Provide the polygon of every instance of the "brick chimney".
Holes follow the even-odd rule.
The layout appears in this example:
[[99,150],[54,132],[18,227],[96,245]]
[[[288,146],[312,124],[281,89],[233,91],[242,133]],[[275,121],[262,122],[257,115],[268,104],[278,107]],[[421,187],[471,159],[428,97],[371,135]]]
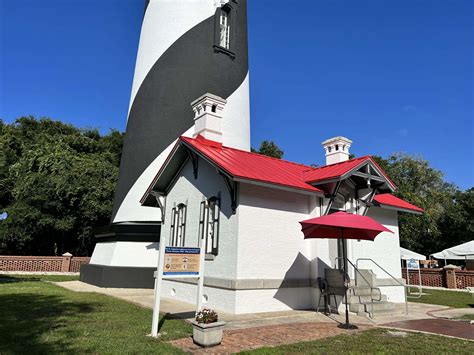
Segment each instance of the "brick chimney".
[[208,92],[191,103],[191,105],[195,115],[194,119],[195,125],[195,130],[193,136],[194,138],[200,135],[207,139],[220,143],[222,143],[222,131],[221,126],[222,112],[227,101],[220,97],[209,93]]
[[349,160],[349,149],[352,143],[350,139],[340,136],[336,136],[338,137],[331,138],[321,143],[325,149],[326,159],[326,165],[334,164],[337,163]]

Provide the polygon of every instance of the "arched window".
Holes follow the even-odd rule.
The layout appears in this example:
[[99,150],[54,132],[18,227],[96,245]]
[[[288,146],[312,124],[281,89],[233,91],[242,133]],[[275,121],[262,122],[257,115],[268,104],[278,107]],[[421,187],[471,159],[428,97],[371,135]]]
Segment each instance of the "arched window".
[[204,243],[205,253],[207,254],[218,255],[219,222],[220,210],[220,199],[217,197],[212,197],[207,200],[201,202],[200,216],[199,229],[200,230],[199,234]]
[[185,235],[186,213],[186,205],[181,203],[172,209],[171,220],[170,242],[170,246],[180,247],[185,245]]

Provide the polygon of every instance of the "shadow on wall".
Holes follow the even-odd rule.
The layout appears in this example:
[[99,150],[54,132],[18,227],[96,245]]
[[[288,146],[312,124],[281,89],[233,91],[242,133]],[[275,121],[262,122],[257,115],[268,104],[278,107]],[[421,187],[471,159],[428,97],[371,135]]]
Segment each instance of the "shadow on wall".
[[278,290],[274,296],[274,298],[285,304],[292,309],[312,309],[312,293],[310,288],[312,283],[310,278],[311,272],[311,261],[299,252],[293,263],[285,274],[284,278],[279,287]]
[[159,243],[155,242],[153,242],[146,246],[147,251],[148,250],[153,250],[151,249],[158,251],[159,251]]
[[[297,257],[285,274],[285,276],[274,297],[276,299],[283,303],[292,309],[316,309],[320,292],[318,286],[317,277],[325,278],[325,270],[332,267],[320,258],[315,258],[312,262],[299,252]],[[331,296],[331,305],[333,310],[337,310],[342,301],[342,295]],[[316,271],[311,275],[311,266],[316,264]],[[320,307],[324,305],[322,298]]]
[[[315,304],[318,308],[318,301],[320,301],[319,308],[324,307],[324,298],[319,299],[320,290],[317,281],[317,277],[321,277],[323,279],[327,278],[326,270],[334,268],[330,265],[329,265],[323,260],[318,257],[318,258],[313,259],[313,263],[316,263],[317,268],[315,274],[314,278],[315,296]],[[328,296],[328,304],[330,310],[337,310],[342,302],[344,298],[340,295],[336,295],[333,293]]]
[[323,260],[318,257],[314,259],[313,259],[312,263],[315,264],[316,264],[316,271],[314,274],[314,278],[320,277],[324,278],[325,276],[325,269],[330,268],[332,267],[329,265]]

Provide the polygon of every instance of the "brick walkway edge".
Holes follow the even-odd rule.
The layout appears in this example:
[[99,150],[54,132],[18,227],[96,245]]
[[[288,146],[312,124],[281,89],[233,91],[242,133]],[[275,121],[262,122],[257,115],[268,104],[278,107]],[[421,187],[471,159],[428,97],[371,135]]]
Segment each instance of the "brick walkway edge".
[[359,331],[369,329],[368,325],[359,326],[359,330],[344,330],[337,327],[337,323],[333,322],[326,322],[322,323],[298,323],[277,325],[244,329],[224,330],[224,335],[222,343],[218,346],[204,349],[194,343],[191,337],[171,341],[168,343],[187,352],[198,353],[211,353],[215,354],[226,353],[232,353],[264,347],[272,347],[287,344],[320,339],[346,333],[353,333]]

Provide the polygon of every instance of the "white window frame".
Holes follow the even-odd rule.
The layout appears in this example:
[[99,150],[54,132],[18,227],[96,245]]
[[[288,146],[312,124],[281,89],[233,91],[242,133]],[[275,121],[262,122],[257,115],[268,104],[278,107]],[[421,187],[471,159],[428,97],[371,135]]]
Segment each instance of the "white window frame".
[[229,50],[230,48],[230,19],[229,12],[223,9],[220,14],[219,25],[219,45],[224,48]]
[[201,238],[204,242],[205,254],[211,254],[216,256],[218,253],[218,245],[220,221],[220,199],[216,197],[212,197],[208,199],[201,202],[200,210],[199,229],[199,234]]

